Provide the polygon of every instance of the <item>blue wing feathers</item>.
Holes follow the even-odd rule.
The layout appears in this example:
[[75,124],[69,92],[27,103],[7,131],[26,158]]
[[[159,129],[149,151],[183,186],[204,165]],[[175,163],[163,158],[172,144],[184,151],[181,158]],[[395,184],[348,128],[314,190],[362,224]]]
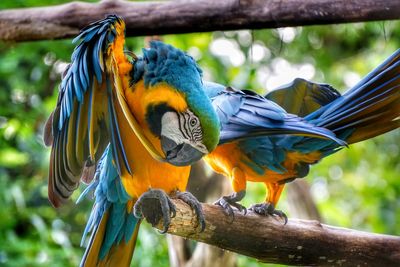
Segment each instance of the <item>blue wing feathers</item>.
[[221,125],[220,143],[230,142],[234,140],[256,135],[298,134],[313,135],[322,137],[333,140],[341,145],[346,145],[343,141],[338,139],[331,131],[308,123],[301,118],[288,113],[276,104],[258,95],[249,95],[239,91],[222,91],[212,99],[212,103],[220,119]]
[[95,48],[94,48],[92,57],[94,70],[95,76],[99,84],[100,83],[102,82],[102,71],[103,67],[102,66],[103,62],[100,61],[101,55],[100,57],[100,53],[102,53],[103,49],[102,50],[103,44],[103,40],[104,42],[105,35],[102,35],[99,40],[95,45]]
[[255,137],[257,138],[246,139],[238,142],[239,149],[250,159],[243,162],[251,167],[254,171],[260,175],[264,174],[266,168],[281,174],[287,171],[281,164],[285,158],[285,151],[274,143],[273,137]]
[[79,79],[78,75],[74,75],[76,76],[73,76],[73,83],[75,90],[75,94],[77,98],[78,101],[81,102],[83,98],[83,92],[78,88],[84,88],[82,83],[80,81],[80,77]]
[[[83,77],[86,82],[85,83],[86,87],[85,88],[89,88],[91,85],[91,76],[89,75],[88,64],[86,60],[82,60],[81,61],[83,66],[84,67],[80,70],[84,72],[82,74],[81,72],[81,77]],[[87,58],[87,50],[84,50],[83,55],[83,57],[84,59]],[[85,89],[86,92],[87,89]]]
[[89,86],[89,84],[87,80],[86,74],[84,69],[85,67],[85,61],[81,59],[79,61],[79,77],[80,83],[82,86],[82,88],[87,88],[85,89],[85,93],[86,91]]
[[[109,43],[114,40],[116,34],[116,30],[108,30],[113,22],[118,18],[114,17],[90,25],[81,32],[73,41],[74,44],[80,40],[82,41],[75,49],[71,57],[71,65],[61,84],[61,94],[63,95],[67,94],[68,97],[61,97],[62,107],[59,125],[59,129],[61,129],[65,120],[69,117],[71,108],[72,102],[75,97],[81,102],[83,98],[83,94],[92,86],[91,82],[92,80],[91,75],[94,75],[99,84],[102,82],[102,70],[104,70],[103,54],[106,48],[106,43]],[[93,71],[93,74],[90,73],[89,69]],[[94,36],[99,36],[98,38],[94,38]]]

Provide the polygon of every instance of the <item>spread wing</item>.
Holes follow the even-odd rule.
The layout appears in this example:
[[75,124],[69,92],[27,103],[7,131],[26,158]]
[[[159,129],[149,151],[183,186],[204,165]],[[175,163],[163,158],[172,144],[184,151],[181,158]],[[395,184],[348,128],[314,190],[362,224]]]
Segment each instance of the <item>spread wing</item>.
[[267,94],[265,98],[274,102],[283,108],[289,113],[295,114],[301,117],[304,117],[311,113],[341,96],[339,92],[331,86],[327,84],[314,83],[297,77],[293,82],[289,84],[276,89]]
[[45,144],[52,146],[50,162],[48,192],[50,200],[54,206],[58,206],[69,197],[77,187],[82,177],[88,183],[93,176],[96,162],[101,156],[106,146],[110,142],[115,161],[119,171],[123,168],[130,172],[120,135],[115,111],[116,105],[121,105],[122,86],[120,66],[125,63],[124,72],[132,66],[123,53],[124,35],[124,22],[119,17],[112,15],[102,20],[92,23],[81,31],[80,35],[75,38],[73,42],[81,41],[75,49],[71,58],[71,63],[65,73],[60,86],[57,106],[50,116],[45,128],[44,138]]
[[295,115],[288,113],[277,104],[254,93],[249,91],[237,91],[227,87],[227,90],[222,91],[216,96],[212,98],[212,103],[217,112],[221,123],[220,144],[238,140],[249,137],[268,135],[297,135],[314,137],[333,140],[341,145],[346,145],[343,141],[335,137],[335,134],[328,130],[311,124],[299,117]]

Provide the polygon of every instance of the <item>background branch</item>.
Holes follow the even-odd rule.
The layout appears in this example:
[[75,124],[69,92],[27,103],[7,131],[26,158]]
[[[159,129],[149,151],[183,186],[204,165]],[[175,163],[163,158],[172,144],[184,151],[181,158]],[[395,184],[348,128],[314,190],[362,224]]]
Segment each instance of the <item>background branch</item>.
[[[263,262],[278,263],[292,265],[307,265],[330,266],[334,265],[355,266],[397,266],[400,261],[400,237],[362,232],[349,229],[335,227],[321,224],[317,221],[296,220],[292,219],[285,226],[280,220],[270,217],[261,217],[250,212],[246,216],[236,213],[233,223],[218,206],[204,204],[203,207],[207,223],[205,231],[201,233],[198,232],[196,218],[189,206],[179,200],[172,200],[177,208],[177,216],[173,218],[168,233],[199,241],[255,258]],[[157,227],[162,228],[161,222]]]
[[161,2],[131,2],[118,0],[120,1],[102,1],[98,3],[71,2],[63,5],[34,8],[13,9],[0,11],[0,40],[13,41],[23,41],[66,38],[74,36],[85,26],[89,23],[102,18],[107,14],[115,13],[123,17],[126,21],[128,36],[139,36],[223,30],[273,28],[281,27],[339,23],[396,19],[400,19],[400,0],[338,0],[334,1],[328,0],[268,0],[226,0],[222,1],[208,0],[200,0]]
[[305,219],[316,220],[323,223],[320,213],[312,196],[310,190],[310,186],[306,179],[297,179],[292,182],[285,184],[286,190],[287,198],[289,205],[288,204],[289,213],[292,217],[296,218]]

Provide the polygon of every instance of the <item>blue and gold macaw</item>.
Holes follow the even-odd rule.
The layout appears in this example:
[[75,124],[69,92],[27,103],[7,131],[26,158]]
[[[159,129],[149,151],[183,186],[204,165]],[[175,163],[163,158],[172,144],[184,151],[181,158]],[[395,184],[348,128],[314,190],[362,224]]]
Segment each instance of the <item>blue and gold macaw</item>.
[[[124,50],[124,21],[116,16],[109,16],[105,19],[92,23],[81,32],[74,42],[80,41],[73,54],[71,63],[64,76],[60,88],[58,102],[46,125],[44,139],[46,144],[52,146],[49,174],[49,199],[55,207],[59,206],[69,198],[82,180],[90,184],[82,196],[94,190],[95,202],[84,235],[91,234],[81,266],[128,266],[131,260],[142,215],[155,224],[162,216],[165,232],[176,209],[167,195],[174,195],[189,204],[196,211],[201,229],[205,227],[200,203],[185,190],[189,175],[190,165],[215,149],[219,141],[226,142],[255,135],[276,134],[291,134],[329,139],[343,144],[331,131],[315,126],[275,105],[265,105],[266,100],[255,96],[239,96],[237,92],[229,92],[214,99],[224,104],[224,110],[214,110],[201,79],[201,72],[193,59],[178,49],[160,42],[152,42],[149,49],[144,49],[142,58]],[[160,212],[143,204],[145,199],[152,199],[159,204]]]
[[[394,54],[352,88],[342,95],[329,85],[312,83],[301,79],[294,80],[292,84],[273,91],[266,95],[272,106],[280,106],[290,113],[303,117],[306,122],[313,125],[331,130],[338,138],[351,144],[366,140],[400,127],[400,50],[397,50]],[[230,178],[234,194],[222,197],[216,203],[224,208],[228,214],[233,215],[233,206],[241,210],[246,210],[239,202],[245,195],[247,181],[264,183],[267,190],[267,195],[264,203],[253,205],[250,209],[261,215],[277,215],[287,220],[286,215],[281,211],[275,209],[285,184],[295,179],[304,177],[308,174],[310,165],[317,163],[323,158],[340,150],[344,146],[339,142],[302,136],[277,135],[249,138],[227,143],[221,142],[216,149],[205,157],[206,162],[217,172],[221,173]],[[216,110],[230,110],[230,103],[220,103],[217,95],[226,95],[228,89],[221,85],[213,83],[206,83],[206,88]],[[255,94],[245,90],[234,93],[241,97],[249,97]],[[220,131],[223,138],[225,129]]]
[[124,53],[125,27],[123,20],[116,16],[109,16],[105,19],[92,23],[81,32],[74,42],[80,41],[73,53],[71,63],[63,78],[60,88],[57,104],[46,125],[44,138],[46,144],[52,146],[49,174],[49,198],[52,204],[57,207],[67,200],[77,187],[81,179],[89,183],[95,176],[89,189],[95,189],[96,200],[87,228],[92,234],[81,266],[129,266],[136,237],[139,221],[133,214],[133,208],[136,201],[136,215],[140,217],[142,212],[139,197],[153,198],[162,203],[162,213],[166,227],[175,209],[165,193],[174,193],[194,208],[199,216],[200,223],[203,225],[200,203],[185,191],[190,169],[190,164],[214,149],[219,139],[219,121],[209,99],[204,92],[201,77],[201,73],[194,60],[181,51],[159,42],[153,42],[148,50],[143,50],[144,56],[138,60],[132,53]]

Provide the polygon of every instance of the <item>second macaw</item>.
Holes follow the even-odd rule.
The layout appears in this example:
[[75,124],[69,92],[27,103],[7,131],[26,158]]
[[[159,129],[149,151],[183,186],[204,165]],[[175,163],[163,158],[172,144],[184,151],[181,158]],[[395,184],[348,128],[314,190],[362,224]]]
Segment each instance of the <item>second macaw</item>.
[[[329,85],[312,83],[301,79],[296,79],[292,84],[273,91],[266,96],[272,106],[279,105],[288,112],[303,117],[306,122],[313,125],[331,130],[339,138],[351,144],[366,140],[400,127],[400,50],[397,51],[352,88],[342,95]],[[340,150],[344,146],[340,142],[301,136],[278,135],[249,138],[226,143],[221,142],[216,149],[205,157],[206,162],[217,172],[221,173],[230,178],[234,194],[222,197],[216,203],[224,208],[228,214],[233,215],[233,207],[246,211],[245,207],[238,203],[245,195],[247,181],[264,183],[267,189],[267,194],[265,202],[253,205],[250,209],[261,215],[277,215],[283,217],[287,221],[286,215],[281,211],[275,209],[285,184],[295,179],[304,177],[309,173],[310,165],[317,163],[323,158]],[[216,110],[229,110],[225,103],[220,103],[217,96],[226,94],[227,87],[213,83],[206,83],[206,88]],[[254,95],[254,93],[244,90],[237,93]],[[230,129],[221,130],[221,136]]]

